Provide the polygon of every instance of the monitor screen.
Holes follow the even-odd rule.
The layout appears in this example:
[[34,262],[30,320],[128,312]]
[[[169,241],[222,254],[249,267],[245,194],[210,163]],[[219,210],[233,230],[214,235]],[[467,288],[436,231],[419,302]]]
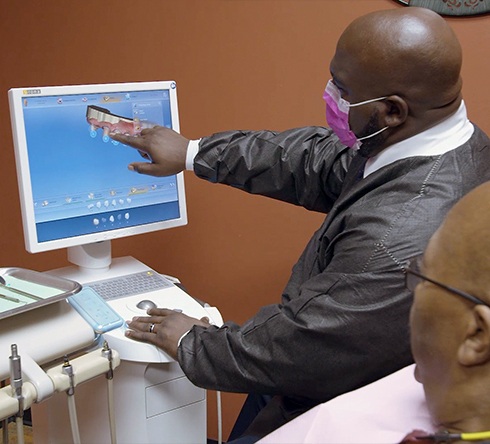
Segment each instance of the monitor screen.
[[143,160],[137,150],[114,141],[109,136],[111,130],[137,136],[142,128],[159,125],[179,131],[176,85],[173,81],[16,88],[9,90],[9,98],[26,247],[31,253],[95,243],[132,235],[183,225],[187,223],[183,175],[157,178],[136,173],[127,169],[129,163]]

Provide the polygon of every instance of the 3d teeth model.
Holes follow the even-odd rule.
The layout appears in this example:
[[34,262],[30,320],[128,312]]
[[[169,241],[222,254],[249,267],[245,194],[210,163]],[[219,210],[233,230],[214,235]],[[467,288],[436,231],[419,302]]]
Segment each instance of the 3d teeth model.
[[86,113],[86,119],[90,126],[90,133],[91,137],[95,138],[97,134],[97,129],[101,128],[103,131],[103,138],[104,142],[108,142],[110,140],[109,133],[121,133],[133,136],[140,134],[142,128],[139,120],[116,115],[112,113],[108,109],[92,105],[88,105]]

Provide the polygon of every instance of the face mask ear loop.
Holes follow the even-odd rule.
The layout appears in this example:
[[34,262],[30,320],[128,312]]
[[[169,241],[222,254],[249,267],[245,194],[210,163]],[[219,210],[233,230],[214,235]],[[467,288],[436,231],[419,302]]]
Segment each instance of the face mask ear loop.
[[349,104],[349,107],[355,107],[363,105],[377,101],[383,100],[387,98],[387,96],[383,96],[385,97],[381,97],[367,100],[360,102],[355,103],[353,104]]
[[373,137],[381,133],[390,127],[387,126],[370,135],[362,137],[357,140],[362,141]]
[[[387,98],[387,96],[383,96],[385,97],[374,98],[376,99],[371,99],[353,104],[349,104],[349,107],[355,107],[363,105],[377,101],[383,100]],[[373,137],[381,133],[390,127],[387,126],[370,135],[362,137],[363,138],[358,138],[358,141],[362,141]]]

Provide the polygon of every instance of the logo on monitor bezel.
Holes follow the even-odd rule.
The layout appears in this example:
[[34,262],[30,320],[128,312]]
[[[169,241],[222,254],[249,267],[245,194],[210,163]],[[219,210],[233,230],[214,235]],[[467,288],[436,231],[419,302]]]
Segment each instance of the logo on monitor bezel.
[[23,90],[23,94],[26,95],[32,95],[41,94],[41,89],[25,89],[27,90]]

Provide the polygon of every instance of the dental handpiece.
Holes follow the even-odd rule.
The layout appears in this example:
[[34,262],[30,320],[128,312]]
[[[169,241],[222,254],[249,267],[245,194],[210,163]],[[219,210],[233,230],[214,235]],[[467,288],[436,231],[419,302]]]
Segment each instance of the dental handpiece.
[[22,416],[24,411],[23,404],[22,385],[23,383],[22,378],[21,363],[21,359],[18,353],[16,344],[12,344],[11,346],[10,367],[10,381],[12,388],[12,393],[19,402],[19,412],[18,416]]

